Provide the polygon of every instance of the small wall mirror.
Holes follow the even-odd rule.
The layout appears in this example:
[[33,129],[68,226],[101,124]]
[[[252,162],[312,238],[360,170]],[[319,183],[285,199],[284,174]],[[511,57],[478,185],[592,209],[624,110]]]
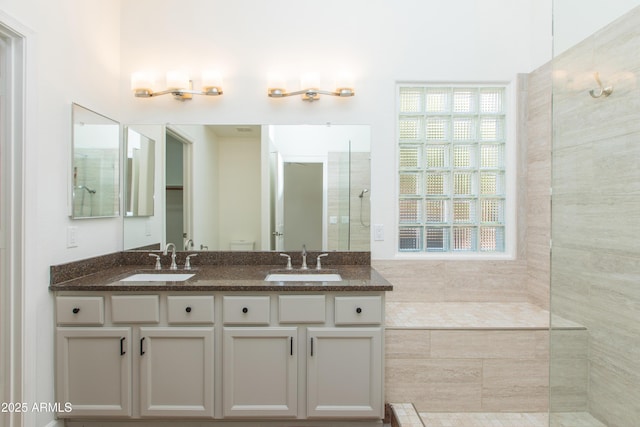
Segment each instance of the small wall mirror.
[[125,171],[124,175],[125,185],[125,216],[129,217],[136,216],[154,216],[155,176],[155,141],[131,128],[127,127],[125,134],[126,139],[125,144],[125,160],[124,165]]
[[74,103],[72,107],[72,204],[71,216],[75,219],[102,217],[114,217],[119,215],[120,200],[119,196],[120,174],[120,126],[118,122]]

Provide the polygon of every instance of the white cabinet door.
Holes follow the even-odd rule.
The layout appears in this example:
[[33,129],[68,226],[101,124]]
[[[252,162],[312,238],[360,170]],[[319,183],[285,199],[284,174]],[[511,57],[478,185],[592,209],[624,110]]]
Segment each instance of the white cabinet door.
[[383,376],[381,328],[308,328],[307,389],[307,414],[308,418],[335,417],[383,418]]
[[71,328],[59,327],[56,333],[56,369],[57,375],[56,384],[57,402],[71,403],[72,411],[58,413],[58,417],[105,416],[131,416],[131,328],[87,327],[75,327]]
[[297,342],[297,327],[276,327],[266,328],[240,327],[234,328],[224,328],[223,379],[223,417],[295,417],[297,413]]
[[213,358],[214,352],[213,327],[141,327],[138,352],[140,363],[140,408],[142,416],[213,417],[214,362]]

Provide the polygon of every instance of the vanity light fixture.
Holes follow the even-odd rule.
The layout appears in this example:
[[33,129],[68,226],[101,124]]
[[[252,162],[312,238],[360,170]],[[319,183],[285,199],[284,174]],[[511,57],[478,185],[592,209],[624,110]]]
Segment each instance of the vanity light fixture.
[[174,71],[168,72],[166,77],[167,89],[160,91],[153,91],[154,79],[150,74],[143,72],[137,72],[132,74],[131,81],[131,86],[135,97],[148,98],[168,94],[172,94],[175,100],[183,101],[192,99],[192,95],[198,95],[217,96],[223,94],[220,75],[216,72],[205,70],[202,74],[202,90],[193,90],[193,83],[186,72]]
[[302,100],[312,102],[319,99],[321,95],[326,95],[342,97],[350,97],[355,95],[353,85],[344,78],[336,84],[336,89],[333,91],[323,90],[319,89],[319,80],[316,75],[306,75],[301,80],[301,84],[305,89],[289,92],[285,88],[284,82],[280,81],[270,84],[268,90],[268,96],[274,98],[280,98],[298,95],[302,95]]

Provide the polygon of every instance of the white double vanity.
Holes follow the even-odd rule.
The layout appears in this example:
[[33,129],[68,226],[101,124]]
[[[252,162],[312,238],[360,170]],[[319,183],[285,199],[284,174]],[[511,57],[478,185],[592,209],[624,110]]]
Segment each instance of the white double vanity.
[[384,298],[391,286],[368,266],[344,266],[339,269],[343,277],[341,281],[269,282],[262,279],[272,266],[261,265],[235,266],[201,266],[193,277],[183,282],[173,281],[125,282],[119,279],[135,270],[128,266],[120,266],[95,275],[51,285],[56,305],[56,401],[69,404],[58,415],[69,426],[157,426],[160,420],[180,420],[180,425],[243,425],[247,422],[274,425],[334,425],[340,421],[361,425],[380,425],[384,416]]

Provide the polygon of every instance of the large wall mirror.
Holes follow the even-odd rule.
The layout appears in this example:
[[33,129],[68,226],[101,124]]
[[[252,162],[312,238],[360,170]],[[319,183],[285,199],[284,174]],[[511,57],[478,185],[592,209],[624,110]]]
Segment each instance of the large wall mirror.
[[364,125],[132,125],[128,126],[156,141],[156,192],[154,216],[145,218],[125,217],[124,234],[125,250],[157,248],[169,242],[184,250],[200,250],[223,251],[233,250],[286,251],[301,250],[303,243],[309,250],[370,251],[370,127]]
[[120,126],[118,122],[74,103],[72,109],[72,206],[71,215],[73,219],[118,216],[120,209]]

